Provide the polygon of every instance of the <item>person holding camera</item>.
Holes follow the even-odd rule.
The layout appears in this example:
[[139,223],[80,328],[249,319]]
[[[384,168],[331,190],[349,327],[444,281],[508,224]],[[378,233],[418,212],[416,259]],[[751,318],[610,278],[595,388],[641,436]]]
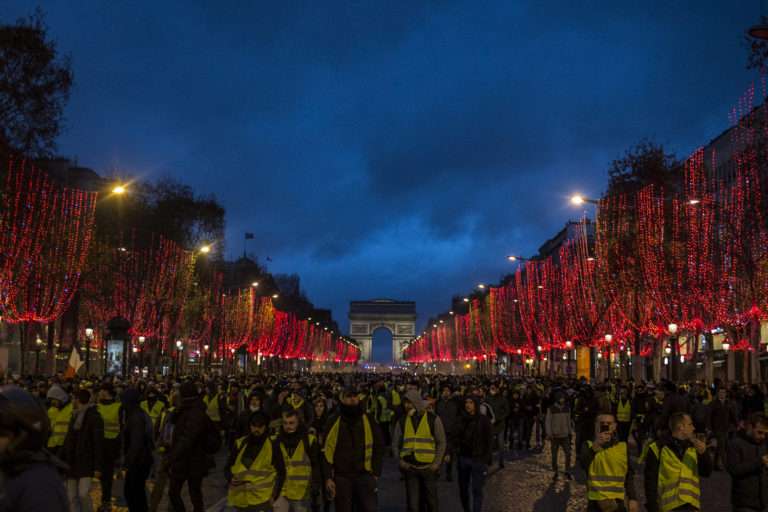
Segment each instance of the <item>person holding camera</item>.
[[628,444],[624,441],[620,441],[618,437],[616,419],[611,413],[602,413],[596,417],[594,440],[585,442],[579,455],[579,462],[587,474],[588,500],[587,512],[639,512],[639,505],[634,484],[634,473],[629,461]]
[[645,461],[644,477],[647,512],[691,512],[701,510],[700,498],[701,494],[700,476],[707,477],[711,475],[713,467],[712,459],[708,452],[703,433],[697,437],[690,414],[682,412],[675,412],[670,415],[668,423],[670,434],[661,437],[650,445]]

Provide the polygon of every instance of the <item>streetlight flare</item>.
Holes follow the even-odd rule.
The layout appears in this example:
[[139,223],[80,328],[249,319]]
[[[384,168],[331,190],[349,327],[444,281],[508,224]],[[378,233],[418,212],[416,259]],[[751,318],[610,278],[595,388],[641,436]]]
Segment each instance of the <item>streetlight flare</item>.
[[115,185],[112,189],[112,193],[116,195],[121,195],[126,193],[128,188],[124,185],[118,184],[119,185]]
[[572,196],[570,200],[572,204],[576,205],[580,205],[584,204],[585,201],[584,197],[579,194],[576,194]]
[[201,253],[206,254],[210,253],[211,251],[211,245],[204,245],[199,249]]

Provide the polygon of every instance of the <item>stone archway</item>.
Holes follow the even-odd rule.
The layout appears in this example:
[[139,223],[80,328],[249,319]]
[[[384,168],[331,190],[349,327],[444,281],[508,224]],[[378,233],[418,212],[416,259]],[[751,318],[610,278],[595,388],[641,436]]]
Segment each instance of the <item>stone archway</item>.
[[349,334],[360,344],[361,352],[360,362],[367,362],[371,360],[373,332],[381,327],[389,330],[392,335],[392,351],[394,363],[398,364],[402,362],[402,352],[405,342],[413,338],[416,330],[415,326],[416,318],[415,302],[386,299],[378,299],[369,301],[354,301],[350,303],[349,319],[350,323]]

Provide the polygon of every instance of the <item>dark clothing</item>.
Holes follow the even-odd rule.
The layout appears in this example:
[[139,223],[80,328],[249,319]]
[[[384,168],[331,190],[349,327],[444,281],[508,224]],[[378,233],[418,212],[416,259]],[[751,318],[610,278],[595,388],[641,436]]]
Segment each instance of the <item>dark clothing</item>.
[[458,448],[458,454],[462,457],[471,458],[474,462],[486,465],[491,465],[494,437],[492,428],[489,418],[481,414],[477,413],[473,415],[466,415],[463,419]]
[[419,468],[411,467],[403,472],[405,479],[407,507],[407,512],[438,512],[438,507],[437,481],[439,473],[427,468]]
[[127,470],[124,483],[124,493],[129,512],[146,512],[149,510],[146,490],[146,481],[150,473],[151,465],[147,464],[145,465],[136,465],[130,466]]
[[[658,490],[659,460],[652,450],[649,450],[645,462],[644,477],[646,504],[646,508],[648,512],[658,512]],[[660,455],[664,446],[670,448],[678,459],[682,460],[685,452],[691,445],[690,441],[684,441],[668,437],[658,441],[659,453]],[[711,458],[707,451],[703,454],[697,454],[698,464],[698,472],[700,477],[707,477],[711,475],[713,467]],[[687,505],[674,509],[680,512],[697,510]]]
[[174,428],[171,445],[169,452],[169,471],[172,477],[183,480],[188,478],[195,479],[204,477],[213,466],[213,458],[205,452],[204,448],[207,431],[208,419],[203,401],[199,398],[186,399],[175,417]]
[[102,465],[100,469],[101,473],[100,479],[102,504],[107,504],[111,502],[114,476],[115,464],[120,452],[120,438],[111,439],[103,438],[103,458]]
[[336,487],[336,495],[334,503],[336,512],[376,512],[378,503],[378,492],[376,480],[370,473],[358,473],[356,474],[337,474],[334,480]]
[[0,496],[0,512],[68,512],[69,506],[66,490],[57,470],[57,464],[61,465],[45,452],[24,454],[12,461],[5,461],[0,468],[5,479],[3,492]]
[[482,507],[485,481],[487,476],[487,465],[472,458],[461,456],[458,462],[458,478],[461,502],[464,512],[482,512]]
[[[637,500],[637,494],[634,482],[634,470],[632,467],[629,451],[629,447],[627,444],[627,451],[626,455],[628,463],[628,469],[624,484],[625,494],[628,500]],[[597,453],[592,447],[584,443],[578,457],[579,463],[585,473],[589,474],[589,469]],[[600,510],[596,501],[590,500],[588,504],[588,512],[596,511]],[[602,449],[607,449],[613,446],[618,442],[615,438],[614,440]],[[623,500],[615,500],[622,508],[624,505]],[[618,509],[623,511],[623,508]]]
[[[366,472],[364,467],[365,453],[365,438],[362,414],[352,415],[341,413],[338,436],[333,465],[328,464],[324,457],[325,475],[358,475]],[[384,448],[383,438],[379,427],[374,421],[370,420],[371,431],[373,439],[372,470],[374,476],[379,477],[382,471]],[[330,422],[331,426],[335,423],[335,419]]]
[[143,410],[137,408],[127,412],[123,434],[124,458],[124,464],[127,469],[135,467],[151,466],[153,459],[152,455],[153,451],[153,427],[151,419]]
[[77,427],[78,411],[73,413],[60,455],[62,459],[69,467],[66,473],[68,479],[76,479],[92,477],[95,471],[100,470],[103,465],[103,421],[95,406],[88,406],[84,414],[82,423],[78,431]]
[[765,444],[756,444],[746,433],[740,432],[729,444],[726,465],[726,469],[732,478],[731,493],[731,502],[734,509],[745,508],[761,511],[765,510],[768,503],[768,491],[764,465],[762,458],[768,451]]
[[734,405],[731,401],[727,400],[723,402],[718,399],[714,399],[708,406],[710,410],[709,415],[709,425],[712,431],[716,433],[727,433],[735,429],[738,421],[736,409]]
[[169,481],[168,493],[172,512],[185,512],[185,508],[183,500],[181,496],[182,488],[185,480],[188,484],[189,497],[193,507],[193,512],[204,512],[205,510],[202,492],[202,476],[191,476],[187,478],[171,475]]

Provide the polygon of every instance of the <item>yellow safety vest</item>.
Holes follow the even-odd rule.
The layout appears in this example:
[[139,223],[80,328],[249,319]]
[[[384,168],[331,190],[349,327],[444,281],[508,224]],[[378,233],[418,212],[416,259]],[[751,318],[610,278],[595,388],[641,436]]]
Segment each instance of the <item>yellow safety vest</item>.
[[242,457],[247,445],[245,437],[236,440],[236,446],[239,451],[238,455],[231,469],[232,477],[246,483],[236,486],[230,486],[227,498],[227,504],[232,507],[245,508],[263,504],[271,498],[273,492],[277,474],[276,470],[272,465],[272,439],[266,439],[258,455],[249,468],[242,464]]
[[[369,419],[366,414],[363,415],[364,435],[364,469],[369,472],[372,472],[373,443],[373,436]],[[329,464],[334,464],[335,451],[338,440],[339,431],[341,418],[338,418],[330,429],[326,438],[324,450],[325,457]]]
[[394,411],[388,407],[386,399],[382,396],[378,396],[379,404],[379,412],[378,423],[385,423],[390,421],[394,415]]
[[207,407],[207,413],[210,418],[213,422],[220,422],[221,420],[219,408],[219,400],[218,395],[214,395],[212,399],[207,396],[203,399]]
[[424,464],[431,464],[435,461],[436,444],[433,434],[430,430],[428,419],[428,414],[426,411],[422,416],[416,431],[414,431],[413,424],[413,420],[410,415],[404,419],[404,427],[402,447],[400,454],[401,460],[412,454],[417,462]]
[[115,439],[119,436],[120,430],[120,423],[119,412],[121,404],[117,402],[110,404],[97,404],[97,410],[103,420],[104,436],[105,439]]
[[658,444],[654,442],[650,448],[659,460],[658,492],[659,510],[663,512],[667,512],[684,505],[689,504],[700,510],[700,485],[698,471],[698,456],[696,450],[692,447],[687,449],[681,462],[672,450],[665,446],[660,453]]
[[[305,449],[303,438],[299,443],[291,457],[282,442],[280,448],[282,452],[286,467],[286,481],[283,487],[281,495],[290,500],[303,500],[307,498],[310,489],[311,473],[312,472],[311,463],[308,453],[308,447]],[[315,436],[309,434],[308,438],[310,448],[316,441]]]
[[294,410],[298,410],[302,407],[304,403],[304,399],[300,396],[294,395],[295,396],[288,398],[288,402]]
[[623,403],[619,399],[617,406],[617,422],[627,423],[631,421],[631,401],[627,400],[627,401]]
[[[619,442],[609,448],[604,449],[596,453],[594,458],[588,469],[588,477],[587,481],[588,491],[588,499],[598,501],[612,499],[624,500],[625,490],[624,484],[628,470],[627,447],[626,442]],[[588,447],[592,447],[592,441],[587,441]]]
[[394,389],[392,391],[392,403],[393,407],[396,407],[401,405],[401,397],[398,391]]
[[160,422],[165,408],[165,404],[158,399],[155,402],[150,410],[147,399],[141,402],[141,409],[145,411],[149,416],[152,420],[153,428],[158,428]]
[[72,404],[71,402],[61,409],[54,407],[49,408],[48,414],[51,425],[52,433],[47,444],[48,448],[55,448],[63,445],[68,429],[73,410]]

